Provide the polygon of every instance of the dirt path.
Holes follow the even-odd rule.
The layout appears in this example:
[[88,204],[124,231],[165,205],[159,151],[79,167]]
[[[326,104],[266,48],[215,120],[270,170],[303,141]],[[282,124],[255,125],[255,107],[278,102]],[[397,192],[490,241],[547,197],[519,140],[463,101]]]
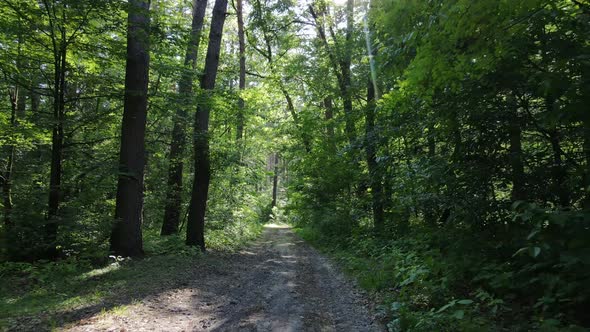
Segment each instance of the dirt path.
[[214,257],[202,265],[197,264],[183,287],[152,295],[127,307],[121,312],[111,312],[86,319],[68,327],[66,331],[266,331],[382,331],[381,326],[375,322],[361,293],[324,258],[302,241],[286,226],[271,225],[266,228],[262,237],[248,248],[236,254]]

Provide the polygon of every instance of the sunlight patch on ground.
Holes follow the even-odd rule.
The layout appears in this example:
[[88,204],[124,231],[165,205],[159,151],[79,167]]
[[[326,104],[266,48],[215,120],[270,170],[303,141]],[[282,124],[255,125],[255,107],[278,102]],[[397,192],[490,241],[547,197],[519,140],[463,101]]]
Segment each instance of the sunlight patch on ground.
[[83,274],[81,277],[82,280],[97,277],[111,272],[116,270],[120,268],[120,264],[114,263],[103,268],[95,269]]
[[290,226],[286,224],[281,224],[269,223],[264,225],[265,228],[278,229],[286,229],[290,228]]

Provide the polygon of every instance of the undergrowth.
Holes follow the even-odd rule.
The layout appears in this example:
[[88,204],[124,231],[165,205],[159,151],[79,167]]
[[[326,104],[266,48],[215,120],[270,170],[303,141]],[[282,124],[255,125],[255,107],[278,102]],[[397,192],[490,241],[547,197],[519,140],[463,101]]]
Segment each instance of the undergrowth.
[[[559,287],[579,287],[578,280],[558,280],[547,264],[541,267],[529,257],[531,263],[522,263],[523,258],[515,257],[507,261],[493,258],[492,249],[484,238],[471,238],[463,237],[461,241],[453,241],[457,236],[458,229],[449,230],[415,229],[392,239],[376,238],[369,228],[362,228],[349,235],[327,232],[316,225],[308,224],[296,228],[296,232],[307,241],[336,260],[346,273],[354,277],[361,287],[373,293],[380,304],[377,310],[391,331],[587,331],[572,322],[572,318],[565,301],[572,296],[558,298],[556,294]],[[553,296],[545,290],[549,286],[540,283],[551,277]],[[548,301],[549,306],[543,307],[543,303]]]

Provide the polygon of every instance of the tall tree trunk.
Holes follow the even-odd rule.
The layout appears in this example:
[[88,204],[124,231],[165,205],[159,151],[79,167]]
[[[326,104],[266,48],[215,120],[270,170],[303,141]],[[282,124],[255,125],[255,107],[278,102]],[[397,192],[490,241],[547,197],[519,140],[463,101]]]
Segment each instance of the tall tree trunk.
[[[563,207],[569,206],[570,202],[570,195],[565,183],[567,175],[566,170],[563,164],[562,157],[563,153],[560,146],[560,140],[558,128],[547,132],[548,137],[553,151],[553,163],[551,170],[554,186],[554,192],[556,192],[559,204]],[[546,109],[550,114],[554,112],[555,100],[551,95],[545,98]]]
[[[0,177],[0,183],[2,188],[3,202],[3,208],[4,230],[6,234],[10,234],[10,229],[12,228],[13,224],[11,216],[12,214],[12,173],[14,161],[16,146],[12,137],[11,138],[11,142],[6,148],[7,159],[5,167]],[[11,107],[10,125],[12,129],[15,130],[17,126],[17,111],[18,107],[19,91],[18,87],[13,88],[9,92]]]
[[[584,141],[583,144],[583,148],[585,159],[585,167],[583,170],[584,177],[583,182],[585,193],[585,197],[582,204],[584,209],[590,210],[590,108],[586,106],[588,110],[583,113],[582,124],[583,137]],[[590,66],[585,66],[582,75],[582,81],[585,83],[581,86],[585,96],[585,106],[590,104]]]
[[369,174],[369,180],[372,196],[372,207],[374,223],[374,230],[377,235],[382,235],[384,227],[384,203],[383,190],[376,157],[376,143],[377,139],[375,129],[375,108],[376,104],[375,99],[375,86],[370,78],[367,87],[367,103],[365,113],[365,144],[366,156]]
[[[57,255],[56,245],[59,219],[58,214],[62,196],[62,165],[64,136],[65,106],[65,94],[66,84],[65,80],[67,59],[67,44],[65,26],[60,29],[60,39],[57,44],[54,44],[54,65],[53,114],[52,146],[51,153],[50,181],[47,219],[44,229],[44,237],[43,244],[46,248],[44,254],[47,259],[54,259]],[[65,23],[65,10],[62,8],[62,18]],[[60,47],[55,47],[58,44]]]
[[584,209],[590,209],[590,110],[586,112],[586,113],[583,125],[584,144],[583,147],[585,158],[584,184],[584,189],[586,193],[585,198],[583,204]]
[[332,99],[329,95],[323,99],[324,112],[324,116],[326,123],[326,133],[328,141],[328,145],[332,152],[336,152],[335,131],[333,120],[333,106]]
[[[291,115],[295,125],[302,140],[306,152],[311,152],[311,146],[309,138],[305,133],[301,122],[294,106],[292,98],[287,89],[284,83],[279,76],[276,81],[285,99],[287,106],[287,110]],[[258,22],[261,24],[263,32],[263,37],[265,44],[265,50],[254,48],[267,59],[270,68],[271,74],[274,78],[281,75],[276,75],[274,56],[272,49],[271,33],[264,20]],[[264,17],[263,8],[260,1],[256,1],[252,4],[257,12],[259,17]]]
[[[324,10],[320,8],[320,12],[316,13],[313,5],[309,5],[309,10],[314,20],[316,28],[318,32],[318,36],[324,45],[329,57],[332,68],[337,79],[338,85],[343,102],[343,106],[345,117],[345,131],[351,146],[356,138],[356,131],[353,116],[353,110],[351,88],[351,69],[350,71],[351,62],[352,36],[354,24],[354,0],[348,0],[346,13],[347,21],[347,26],[345,38],[345,47],[338,50],[343,54],[338,61],[337,56],[330,46],[328,41],[323,23]],[[337,46],[337,40],[333,31],[332,27],[330,27],[331,36]]]
[[352,98],[351,85],[351,61],[352,41],[352,37],[354,22],[354,0],[348,0],[346,13],[347,21],[347,26],[345,38],[345,47],[341,50],[343,54],[341,62],[342,82],[340,88],[343,100],[343,105],[345,116],[345,121],[346,131],[350,144],[352,145],[356,137],[356,131],[354,123]]
[[118,184],[117,189],[115,219],[110,241],[110,248],[116,255],[136,257],[143,255],[141,227],[143,204],[143,179],[145,163],[145,133],[147,114],[149,72],[149,62],[150,0],[129,0],[127,47],[124,108],[122,127]]
[[565,183],[567,175],[562,159],[562,151],[560,146],[560,142],[557,130],[551,132],[549,137],[552,148],[553,154],[552,177],[553,175],[554,186],[560,206],[565,207],[570,206],[570,197],[568,189]]
[[509,113],[512,113],[514,118],[510,120],[508,129],[509,133],[509,140],[510,144],[509,151],[510,155],[509,157],[511,168],[511,177],[513,188],[512,186],[511,197],[512,201],[522,200],[526,200],[525,179],[522,145],[522,133],[520,120],[516,109],[517,105],[515,100],[512,96],[509,100],[509,105],[507,106],[513,110]]
[[273,179],[272,196],[272,200],[271,207],[274,208],[277,204],[278,183],[279,163],[279,157],[278,153],[274,153],[274,170]]
[[[434,133],[434,124],[430,123],[428,126],[427,147],[427,154],[430,162],[434,162],[434,159],[436,155],[436,141]],[[433,225],[436,223],[435,210],[435,202],[431,199],[424,208],[424,217],[427,224]],[[438,192],[437,186],[434,184],[430,187],[429,194],[435,194],[435,192]]]
[[191,104],[193,94],[192,87],[194,79],[199,46],[206,7],[207,7],[207,0],[193,0],[192,5],[192,28],[186,52],[183,71],[179,84],[179,104],[175,116],[170,149],[168,177],[168,189],[163,224],[162,223],[161,235],[169,235],[178,232],[178,228],[180,221],[182,197],[183,159],[186,143],[186,138],[185,134],[187,129],[187,110]]
[[[194,150],[194,168],[195,172],[189,209],[187,228],[186,244],[200,247],[202,251],[205,251],[204,231],[204,225],[210,177],[209,144],[208,130],[209,122],[210,105],[207,99],[203,102],[199,102],[197,108],[194,125],[194,134],[193,138]],[[227,0],[216,0],[214,6],[209,37],[209,41],[205,63],[204,73],[201,79],[201,88],[204,92],[206,97],[211,93],[215,86],[220,54],[220,50],[223,28],[226,16]]]
[[[246,77],[245,41],[244,34],[244,28],[242,0],[236,0],[236,8],[238,27],[239,55],[239,66],[240,70],[239,75],[239,87],[240,93],[245,89]],[[237,140],[241,140],[243,138],[244,124],[244,111],[245,105],[244,100],[240,94],[238,102],[237,127],[237,131],[236,136]]]

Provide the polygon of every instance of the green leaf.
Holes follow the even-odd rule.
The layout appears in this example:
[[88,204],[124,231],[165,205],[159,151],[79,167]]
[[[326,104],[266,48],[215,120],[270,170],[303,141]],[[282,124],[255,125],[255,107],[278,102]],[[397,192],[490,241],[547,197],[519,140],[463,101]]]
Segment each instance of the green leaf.
[[541,248],[539,247],[530,247],[529,249],[529,253],[531,256],[531,257],[535,258],[540,254],[541,250]]
[[536,236],[539,232],[539,230],[533,230],[527,237],[527,238],[525,239],[530,240]]
[[464,305],[468,305],[473,303],[473,301],[468,299],[462,299],[464,300],[460,300],[456,303]]
[[457,319],[463,319],[464,317],[464,311],[462,310],[458,310],[454,312],[452,316],[453,317]]
[[525,252],[530,249],[528,247],[524,247],[522,248],[521,248],[514,253],[512,257],[518,256],[519,255]]

